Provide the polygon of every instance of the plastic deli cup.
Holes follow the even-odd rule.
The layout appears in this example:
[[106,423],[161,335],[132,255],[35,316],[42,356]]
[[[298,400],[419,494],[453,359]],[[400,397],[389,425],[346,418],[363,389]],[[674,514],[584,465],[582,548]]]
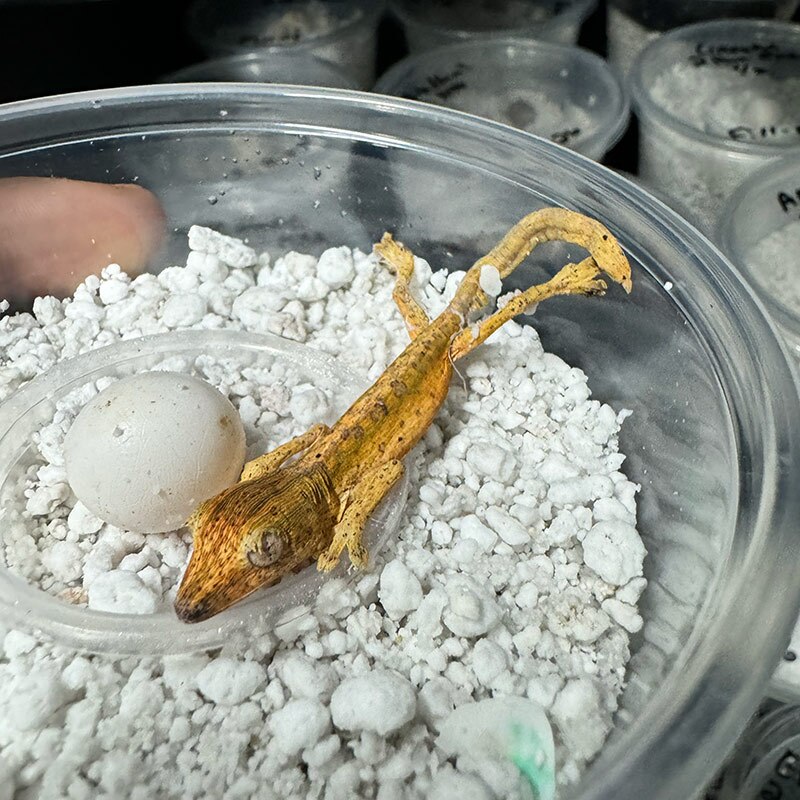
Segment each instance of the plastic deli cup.
[[575,47],[510,38],[463,42],[412,55],[395,65],[379,79],[374,91],[442,105],[499,121],[544,137],[598,160],[619,140],[629,122],[629,103],[621,83],[599,56]]
[[650,0],[609,0],[607,10],[607,44],[609,61],[623,76],[628,74],[636,57],[649,42],[669,30],[688,24],[716,19],[731,18],[766,18],[789,19],[798,5],[798,0],[661,0],[657,3]]
[[357,88],[353,79],[337,66],[305,52],[286,51],[255,50],[207,60],[184,68],[163,77],[162,82],[182,82],[209,81],[275,83],[320,86],[349,89]]
[[[800,359],[800,153],[797,157],[789,158],[770,165],[751,176],[730,199],[720,216],[717,237],[720,246],[745,275],[787,338],[795,355]],[[800,698],[800,684],[796,695]]]
[[[4,510],[4,536],[13,536],[25,528],[24,502],[25,476],[40,457],[35,442],[44,425],[51,423],[59,400],[84,387],[155,370],[166,369],[207,380],[216,365],[269,372],[273,375],[291,374],[330,397],[331,424],[369,384],[344,370],[331,356],[281,337],[232,331],[196,330],[153,335],[120,342],[61,362],[0,404],[0,497]],[[44,633],[69,646],[99,652],[163,654],[198,651],[222,645],[232,634],[255,624],[274,628],[302,614],[327,578],[312,565],[206,621],[187,626],[177,618],[170,603],[165,601],[150,614],[123,614],[94,610],[72,592],[61,598],[37,587],[21,567],[0,566],[0,611],[5,622]],[[396,529],[405,501],[407,483],[407,477],[388,495],[365,533],[375,551]],[[343,577],[345,569],[341,566],[331,573]],[[284,378],[276,378],[275,389],[279,391]],[[152,537],[172,536],[176,534],[148,534]]]
[[681,200],[694,215],[691,221],[706,233],[712,232],[723,204],[747,176],[771,160],[787,154],[800,154],[800,26],[780,22],[749,20],[721,20],[678,28],[648,45],[637,58],[630,77],[631,100],[640,122],[639,173],[646,181]]
[[396,0],[391,5],[391,9],[403,25],[409,49],[413,52],[477,38],[512,36],[537,39],[566,44],[574,44],[577,40],[581,26],[597,4],[595,0],[497,0]]
[[766,701],[737,745],[723,779],[717,796],[719,800],[800,800],[800,713],[800,705],[780,705],[772,701]]
[[295,51],[304,52],[337,65],[353,79],[359,88],[369,88],[374,81],[377,25],[384,9],[382,0],[332,0],[325,2],[318,0],[266,0],[236,0],[226,3],[219,3],[212,0],[197,0],[189,10],[187,24],[190,37],[209,55],[220,55],[255,49],[265,50],[269,53]]

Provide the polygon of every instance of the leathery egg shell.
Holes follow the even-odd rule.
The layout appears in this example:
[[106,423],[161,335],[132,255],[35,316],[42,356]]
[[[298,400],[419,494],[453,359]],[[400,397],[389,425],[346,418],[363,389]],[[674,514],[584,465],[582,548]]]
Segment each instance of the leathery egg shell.
[[218,390],[200,379],[172,372],[153,371],[121,379],[98,394],[78,414],[65,438],[64,453],[67,478],[75,495],[97,516],[108,523],[139,533],[165,532],[182,527],[198,504],[236,482],[243,467],[246,446],[244,429],[236,409]]

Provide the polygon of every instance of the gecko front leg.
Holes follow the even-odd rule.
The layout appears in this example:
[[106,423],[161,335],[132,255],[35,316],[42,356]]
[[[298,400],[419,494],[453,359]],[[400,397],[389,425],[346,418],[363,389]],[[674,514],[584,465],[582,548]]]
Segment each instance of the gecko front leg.
[[277,469],[289,458],[307,449],[321,436],[329,432],[329,427],[323,423],[312,426],[307,432],[293,438],[269,452],[246,463],[240,477],[240,481],[247,481],[270,473]]
[[370,515],[404,472],[403,462],[396,460],[392,460],[366,472],[358,483],[349,491],[341,517],[334,530],[333,541],[326,551],[320,555],[317,561],[318,570],[326,572],[332,570],[339,561],[342,552],[346,546],[352,564],[359,569],[367,566],[369,554],[362,541],[364,528]]
[[383,236],[380,242],[374,246],[374,250],[394,272],[396,276],[396,281],[393,293],[393,299],[404,320],[411,339],[414,339],[419,332],[430,324],[430,320],[427,314],[420,304],[415,300],[410,291],[410,284],[414,271],[414,257],[412,252],[401,243],[394,240],[391,234],[387,232]]

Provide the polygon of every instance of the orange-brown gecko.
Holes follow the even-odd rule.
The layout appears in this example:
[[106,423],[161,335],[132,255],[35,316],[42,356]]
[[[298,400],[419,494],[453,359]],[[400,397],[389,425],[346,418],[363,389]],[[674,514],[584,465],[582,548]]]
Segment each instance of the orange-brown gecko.
[[[270,585],[315,559],[319,570],[332,570],[345,548],[354,567],[364,568],[369,560],[361,535],[371,513],[403,472],[403,459],[424,435],[447,395],[455,361],[470,352],[507,321],[546,298],[569,294],[603,294],[607,287],[601,272],[631,291],[631,267],[613,235],[597,221],[566,209],[546,208],[529,214],[514,226],[491,252],[476,262],[466,274],[450,304],[432,322],[408,290],[414,267],[413,254],[387,233],[374,249],[397,274],[393,297],[404,319],[412,341],[368,390],[330,427],[319,425],[245,465],[239,482],[201,504],[188,522],[194,533],[194,549],[175,601],[176,614],[187,623],[207,619],[265,585]],[[474,325],[469,317],[485,307],[490,299],[481,287],[481,269],[491,264],[502,278],[508,276],[539,242],[561,240],[579,244],[591,254],[578,263],[565,265],[552,279],[518,294],[501,309]]]

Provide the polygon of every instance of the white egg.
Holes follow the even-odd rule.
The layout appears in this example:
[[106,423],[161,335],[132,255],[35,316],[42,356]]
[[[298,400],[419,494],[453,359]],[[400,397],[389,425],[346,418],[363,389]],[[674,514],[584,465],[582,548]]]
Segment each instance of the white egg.
[[237,411],[227,398],[205,381],[177,373],[153,371],[119,380],[101,392],[80,411],[65,438],[64,451],[67,478],[76,496],[96,515],[108,523],[140,533],[162,532],[181,528],[199,503],[237,482],[245,459],[245,434]]

